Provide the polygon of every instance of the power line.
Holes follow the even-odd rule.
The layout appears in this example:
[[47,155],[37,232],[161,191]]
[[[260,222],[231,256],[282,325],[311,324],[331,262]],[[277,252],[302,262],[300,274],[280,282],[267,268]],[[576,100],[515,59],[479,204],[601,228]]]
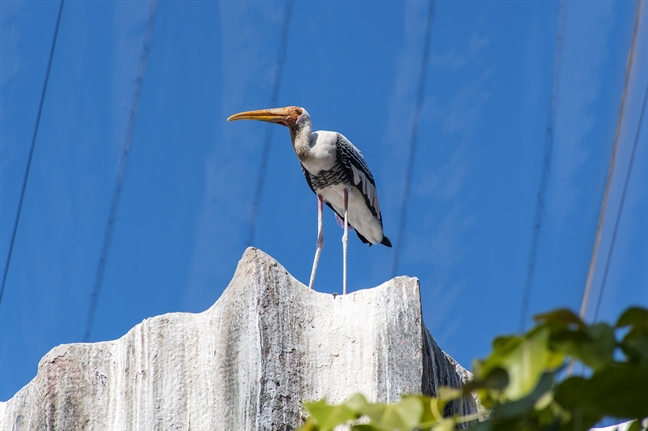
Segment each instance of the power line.
[[550,241],[545,232],[541,229],[542,230],[539,230],[541,237],[544,239],[547,246],[554,258],[557,266],[563,274],[567,277],[568,273],[563,265],[557,252],[556,249]]
[[539,245],[539,239],[542,227],[544,212],[545,195],[549,177],[549,172],[551,168],[551,160],[553,153],[554,131],[554,122],[558,100],[559,86],[559,77],[561,69],[562,53],[564,38],[564,30],[566,18],[566,2],[563,0],[560,5],[558,30],[552,75],[551,94],[551,98],[549,106],[548,121],[545,135],[544,152],[540,181],[534,218],[533,233],[530,250],[525,284],[523,294],[520,319],[519,324],[519,332],[524,332],[526,319],[528,312],[528,307],[537,257],[537,253]]
[[594,246],[589,266],[588,274],[580,311],[580,318],[584,321],[586,312],[595,268],[602,234],[602,228],[605,217],[611,182],[613,176],[621,128],[626,102],[626,97],[628,92],[630,80],[630,75],[634,61],[635,46],[640,22],[641,8],[643,0],[638,0],[637,9],[634,29],[627,64],[624,87],[622,95],[611,157],[609,166],[607,179],[597,227]]
[[84,338],[84,342],[89,340],[100,291],[102,286],[107,258],[109,253],[111,241],[121,196],[121,192],[126,172],[129,154],[133,137],[134,129],[141,96],[141,92],[144,78],[157,8],[157,0],[152,0],[143,45],[131,108],[127,126],[126,134],[121,157],[120,165],[112,198],[109,215],[105,231],[103,245],[99,261],[93,290],[90,303]]
[[622,215],[625,199],[631,173],[641,131],[648,98],[648,85],[645,92],[645,93],[638,125],[626,175],[623,188],[618,212],[616,218],[610,246],[603,275],[602,283],[600,288],[593,320],[594,323],[597,319],[601,303],[613,252],[615,243],[620,220]]
[[40,100],[34,129],[24,177],[14,224],[3,274],[2,283],[0,287],[0,304],[1,304],[11,260],[22,209],[27,184],[34,152],[37,137],[43,108],[46,93],[57,40],[59,31],[63,8],[65,0],[61,0],[59,7],[53,38]]
[[[247,244],[249,246],[253,244],[256,232],[256,223],[260,201],[262,197],[271,145],[273,132],[274,128],[272,124],[267,125],[265,140],[262,152],[255,194],[253,201],[250,219],[250,229]],[[277,107],[279,91],[286,54],[289,28],[294,0],[288,0],[285,7],[284,18],[282,29],[282,34],[275,73],[273,91],[271,97],[271,107]]]
[[430,38],[434,13],[434,0],[430,0],[428,4],[429,5],[424,44],[421,61],[420,72],[417,96],[411,134],[410,151],[406,173],[399,228],[394,251],[394,257],[392,271],[394,277],[398,269],[404,233],[406,227],[408,203],[412,179],[417,146],[419,121],[423,103],[429,53],[431,43]]

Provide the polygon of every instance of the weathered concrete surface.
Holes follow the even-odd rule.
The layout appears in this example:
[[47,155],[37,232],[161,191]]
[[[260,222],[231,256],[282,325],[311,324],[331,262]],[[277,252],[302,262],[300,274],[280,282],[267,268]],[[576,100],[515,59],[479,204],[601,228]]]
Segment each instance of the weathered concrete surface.
[[[243,255],[233,279],[219,300],[208,310],[200,314],[174,313],[147,319],[118,340],[98,343],[61,345],[48,352],[40,362],[37,376],[10,400],[0,404],[0,430],[279,430],[292,429],[303,421],[302,400],[327,399],[332,402],[341,402],[356,392],[362,392],[369,400],[396,401],[401,393],[424,393],[433,395],[439,385],[458,387],[470,374],[442,352],[422,322],[418,279],[398,277],[376,288],[358,291],[345,296],[335,296],[312,291],[296,280],[279,264],[263,252],[250,248]],[[453,411],[463,414],[474,412],[475,404],[471,400],[452,406]]]

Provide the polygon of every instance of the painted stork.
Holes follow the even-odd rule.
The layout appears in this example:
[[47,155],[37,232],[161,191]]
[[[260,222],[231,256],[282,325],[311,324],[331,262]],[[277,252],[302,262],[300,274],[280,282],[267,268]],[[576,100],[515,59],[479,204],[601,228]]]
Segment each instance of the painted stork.
[[384,236],[380,208],[374,179],[360,151],[346,138],[340,133],[328,131],[320,131],[312,132],[312,124],[308,112],[303,108],[295,106],[242,112],[229,117],[227,121],[244,120],[257,120],[275,123],[288,127],[294,150],[300,162],[306,181],[318,199],[318,233],[315,255],[309,285],[313,287],[319,259],[324,242],[323,229],[323,201],[333,210],[339,220],[343,221],[344,233],[342,238],[343,246],[343,295],[347,292],[347,262],[348,226],[352,227],[361,241],[370,245],[379,243],[391,248],[391,242]]

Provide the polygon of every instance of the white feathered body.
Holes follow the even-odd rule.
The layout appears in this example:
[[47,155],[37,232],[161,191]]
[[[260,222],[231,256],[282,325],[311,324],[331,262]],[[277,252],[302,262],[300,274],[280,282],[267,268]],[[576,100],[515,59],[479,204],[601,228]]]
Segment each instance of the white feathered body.
[[379,203],[374,180],[360,151],[340,133],[329,131],[310,132],[310,123],[307,127],[291,131],[295,151],[301,163],[304,174],[309,185],[314,192],[322,197],[323,201],[329,205],[340,218],[344,218],[344,189],[349,188],[348,204],[348,222],[356,231],[361,240],[373,244],[381,243],[390,246],[389,240],[384,236]]

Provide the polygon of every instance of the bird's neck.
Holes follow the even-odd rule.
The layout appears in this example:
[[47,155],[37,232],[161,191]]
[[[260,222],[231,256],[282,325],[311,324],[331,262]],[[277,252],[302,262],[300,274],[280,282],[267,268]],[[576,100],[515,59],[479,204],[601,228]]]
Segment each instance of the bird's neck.
[[290,128],[291,140],[292,140],[293,148],[299,159],[303,161],[310,158],[312,150],[311,151],[310,140],[312,129],[311,124],[303,124]]

